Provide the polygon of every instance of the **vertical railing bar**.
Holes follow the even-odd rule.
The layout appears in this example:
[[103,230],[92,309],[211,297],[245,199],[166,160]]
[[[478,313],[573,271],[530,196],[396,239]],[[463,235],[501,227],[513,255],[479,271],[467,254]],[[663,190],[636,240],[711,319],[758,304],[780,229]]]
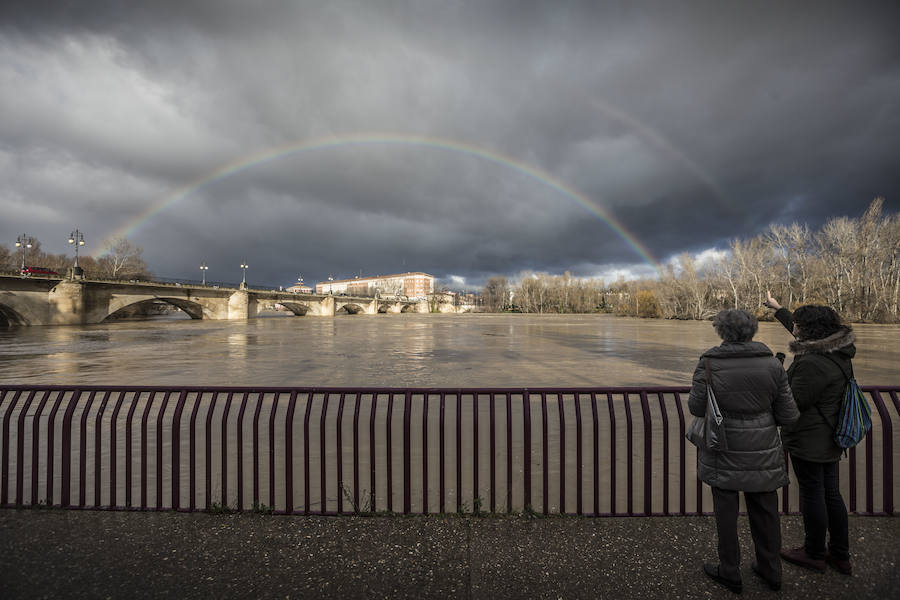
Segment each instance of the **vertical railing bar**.
[[560,504],[559,511],[562,515],[566,514],[565,503],[565,470],[566,466],[565,459],[565,442],[566,438],[565,433],[565,422],[563,396],[561,392],[557,394],[557,400],[559,416],[560,436],[559,435],[560,463],[560,474],[559,478],[560,484],[560,494],[559,492]]
[[531,501],[532,500],[531,489],[532,484],[531,477],[531,421],[530,398],[529,392],[526,388],[523,392],[523,442],[524,480],[523,484],[524,488],[524,503],[526,510],[532,510]]
[[596,392],[592,391],[590,395],[592,416],[593,436],[593,487],[594,515],[598,515],[600,511],[599,508],[599,421]]
[[87,448],[87,424],[89,412],[91,408],[97,391],[91,391],[88,397],[85,408],[83,410],[80,425],[79,448],[79,498],[78,507],[84,507],[86,503],[86,486],[87,458],[86,454]]
[[871,394],[880,416],[882,427],[882,468],[883,510],[887,515],[893,515],[893,436],[891,420],[886,406],[877,390],[873,390]]
[[163,401],[157,414],[156,463],[156,510],[162,510],[163,508],[163,446],[163,423],[164,415],[170,396],[174,391],[166,391]]
[[132,508],[133,504],[133,493],[132,489],[133,485],[133,453],[132,444],[133,438],[133,416],[137,408],[137,404],[143,392],[139,391],[135,391],[132,395],[129,405],[129,409],[126,415],[125,440],[125,484],[126,508]]
[[21,395],[21,390],[17,390],[13,395],[10,402],[4,414],[3,421],[2,454],[2,471],[0,471],[0,477],[2,477],[2,481],[0,481],[0,505],[8,505],[9,454],[10,429],[11,419],[11,415]]
[[361,404],[361,392],[357,391],[354,395],[353,439],[353,507],[355,512],[360,512],[359,468],[359,420]]
[[[171,508],[176,511],[180,509],[180,440],[181,420],[187,395],[187,391],[182,389],[178,399],[172,421],[172,448],[171,491],[172,501]],[[190,429],[189,439],[191,451],[191,461],[193,461],[193,428]],[[191,484],[190,493],[193,498],[194,491],[192,482]],[[161,472],[161,464],[159,469]],[[193,501],[189,504],[193,505]]]
[[[188,447],[190,448],[191,458],[188,465],[188,485],[191,489],[189,496],[188,509],[192,512],[197,509],[197,438],[196,434],[197,430],[197,413],[200,412],[200,405],[203,400],[203,392],[198,391],[194,399],[194,407],[191,411],[191,418],[190,422],[191,432],[189,439]],[[207,469],[210,462],[207,462]]]
[[147,508],[147,444],[148,440],[147,425],[151,408],[156,395],[155,391],[149,391],[146,405],[141,417],[140,462],[141,466],[140,471],[140,479],[141,499],[140,508],[143,510]]
[[446,395],[444,391],[441,391],[439,405],[439,513],[445,513],[445,444],[445,399]]
[[679,489],[680,515],[686,515],[686,455],[685,422],[685,417],[682,405],[681,395],[678,391],[673,393],[679,421]]
[[370,460],[370,495],[369,510],[374,513],[376,510],[376,447],[375,443],[376,431],[375,425],[378,394],[373,391],[370,411],[369,434]]
[[243,391],[240,406],[238,412],[236,427],[236,449],[237,493],[236,510],[242,511],[244,506],[243,501],[244,475],[243,462],[243,431],[244,417],[250,394],[254,392],[248,390]]
[[[117,400],[110,419],[110,453],[109,457],[110,481],[110,499],[109,506],[113,507],[117,506],[116,458],[117,454],[116,449],[116,436],[118,416],[120,411],[121,406],[127,393],[121,390],[118,394]],[[131,453],[127,453],[129,457]]]
[[506,400],[506,446],[507,468],[506,478],[507,496],[507,512],[511,513],[513,509],[512,497],[513,483],[512,465],[513,461],[512,457],[513,453],[512,446],[512,390],[507,390],[505,394]]
[[327,508],[326,466],[326,428],[325,428],[330,395],[330,391],[323,394],[323,403],[320,418],[320,510],[320,514],[325,513]]
[[35,390],[31,390],[28,395],[17,420],[17,431],[16,474],[15,506],[21,506],[24,501],[24,441],[25,419],[36,392]]
[[253,502],[252,506],[259,507],[259,477],[260,473],[259,452],[259,436],[260,432],[259,425],[259,419],[265,394],[263,392],[259,392],[256,397],[256,404],[253,417],[252,456],[252,486]]
[[392,448],[392,420],[393,402],[394,396],[393,392],[388,392],[388,402],[386,420],[386,454],[387,480],[386,484],[387,488],[387,508],[388,512],[392,512],[393,502],[393,487]]
[[295,388],[290,394],[287,411],[285,419],[285,513],[290,514],[294,513],[293,490],[293,422],[295,411],[297,392]]
[[404,481],[403,485],[404,495],[404,506],[403,510],[404,514],[409,514],[411,510],[411,405],[411,394],[408,389],[405,394],[403,422],[403,439],[404,455],[403,459],[404,469]]
[[479,439],[478,416],[478,391],[472,393],[473,419],[473,513],[476,509],[480,510],[479,469]]
[[610,507],[610,514],[616,515],[616,481],[617,477],[616,442],[616,419],[614,409],[614,400],[611,392],[607,392],[607,401],[610,420]]
[[47,488],[47,501],[48,505],[53,505],[54,469],[54,463],[55,455],[54,448],[55,426],[55,421],[57,413],[66,392],[65,390],[59,390],[48,418],[48,435],[47,458],[47,479],[46,484]]
[[[102,420],[111,392],[107,390],[103,396],[95,418],[94,461],[94,506],[98,507],[102,506],[101,493],[101,478],[102,468],[101,453],[102,440],[101,438]],[[33,453],[35,466],[37,463],[37,448]],[[37,418],[43,407],[43,400],[38,409]],[[36,484],[33,488],[33,492],[36,493],[37,489]],[[44,397],[45,401],[49,392],[45,392]],[[110,453],[114,453],[114,448],[111,448]]]
[[62,433],[62,459],[61,469],[62,473],[61,488],[61,506],[66,507],[70,506],[71,490],[71,449],[72,420],[75,409],[80,399],[81,393],[80,389],[74,392],[72,397],[67,405],[64,415]]
[[304,418],[304,513],[309,515],[310,511],[311,462],[310,455],[310,421],[312,405],[314,397],[314,390],[307,393],[307,400]]
[[342,392],[339,397],[338,406],[338,410],[336,422],[336,446],[337,480],[337,510],[338,514],[343,514],[343,467],[342,444],[342,434],[343,412],[345,400],[345,393]]
[[227,488],[228,475],[227,458],[227,429],[228,419],[233,398],[234,391],[229,391],[228,393],[223,411],[221,430],[221,490],[221,503],[222,507],[228,507]]
[[874,458],[873,454],[874,448],[873,434],[871,430],[865,439],[865,446],[866,462],[865,469],[866,491],[866,510],[869,515],[873,514],[874,510]]
[[669,505],[669,488],[668,484],[669,478],[669,432],[668,417],[664,397],[662,392],[657,392],[657,398],[659,403],[661,414],[663,437],[663,462],[662,475],[663,479],[662,483],[663,497],[663,515],[670,516]]
[[633,506],[633,487],[634,483],[633,476],[633,464],[634,460],[633,447],[633,424],[630,403],[630,396],[628,392],[624,392],[623,396],[626,419],[626,452],[627,462],[626,466],[627,480],[627,486],[626,503],[627,513],[630,517],[634,515]]
[[462,449],[461,451],[462,441],[461,425],[462,419],[462,399],[463,395],[461,390],[458,390],[456,398],[457,415],[456,420],[456,511],[460,512],[462,504]]
[[[40,448],[39,441],[39,434],[40,418],[50,394],[50,390],[45,390],[33,419],[32,426],[32,465],[31,488],[31,502],[33,506],[38,504],[39,487],[38,482],[39,476],[38,472]],[[99,434],[98,432],[97,453],[96,472],[100,474],[99,461]],[[99,474],[97,480],[99,483]],[[99,500],[99,491],[97,496]]]
[[644,516],[650,516],[652,512],[652,426],[649,408],[649,402],[646,391],[642,390],[640,396],[643,423],[644,445],[644,487],[643,491],[644,509]]
[[490,458],[489,462],[490,470],[490,512],[495,514],[496,510],[496,430],[495,407],[495,395],[492,391],[489,396],[490,442]]
[[422,514],[428,514],[428,446],[428,407],[429,395],[427,392],[423,394],[423,410],[422,433],[423,439],[422,444],[423,466],[422,476],[423,478],[423,503]]
[[583,475],[583,467],[582,463],[583,459],[582,446],[583,441],[582,432],[581,401],[580,395],[577,391],[574,395],[574,401],[576,420],[576,514],[580,516],[583,515],[583,508],[582,491],[583,485],[582,481]]
[[549,514],[549,467],[548,462],[549,458],[548,453],[548,427],[547,406],[546,393],[541,391],[542,429],[542,485],[543,515]]
[[849,461],[849,505],[850,512],[856,512],[857,496],[856,452],[856,448],[853,447],[849,449],[848,457]]

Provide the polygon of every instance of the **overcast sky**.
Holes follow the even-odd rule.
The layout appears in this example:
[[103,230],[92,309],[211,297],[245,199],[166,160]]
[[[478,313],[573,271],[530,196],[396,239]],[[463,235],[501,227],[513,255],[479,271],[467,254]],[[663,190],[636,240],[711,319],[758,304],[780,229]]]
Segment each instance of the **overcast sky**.
[[306,281],[423,270],[449,283],[477,286],[490,276],[531,270],[587,276],[653,272],[638,246],[660,263],[679,253],[725,248],[730,238],[756,236],[770,223],[806,222],[814,229],[833,216],[859,216],[875,196],[886,196],[885,210],[900,211],[900,2],[512,2],[482,0],[315,2],[220,0],[57,2],[4,0],[0,5],[0,243],[12,248],[18,234],[35,235],[49,252],[64,252],[69,231],[80,228],[92,253],[111,235],[126,232],[158,276],[199,278],[203,260],[210,280],[239,281],[244,259],[249,283],[290,286],[301,273]]

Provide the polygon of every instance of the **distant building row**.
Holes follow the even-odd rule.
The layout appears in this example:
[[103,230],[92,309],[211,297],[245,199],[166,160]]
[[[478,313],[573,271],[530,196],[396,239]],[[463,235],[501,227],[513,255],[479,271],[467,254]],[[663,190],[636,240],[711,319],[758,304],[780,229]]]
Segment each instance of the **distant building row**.
[[[381,297],[388,297],[405,296],[411,298],[422,298],[434,293],[434,276],[421,272],[409,272],[405,273],[371,277],[336,280],[316,283],[315,294],[329,294],[336,295],[345,294],[351,296],[373,296],[377,293]],[[299,284],[286,289],[288,291],[298,293],[312,293],[312,288]]]

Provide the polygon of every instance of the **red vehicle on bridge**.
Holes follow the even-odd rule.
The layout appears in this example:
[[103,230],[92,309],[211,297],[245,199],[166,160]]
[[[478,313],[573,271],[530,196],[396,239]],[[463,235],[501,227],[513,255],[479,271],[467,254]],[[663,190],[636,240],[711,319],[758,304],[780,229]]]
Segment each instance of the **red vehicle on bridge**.
[[40,275],[58,275],[57,272],[47,268],[34,266],[26,266],[21,269],[21,273],[23,276]]

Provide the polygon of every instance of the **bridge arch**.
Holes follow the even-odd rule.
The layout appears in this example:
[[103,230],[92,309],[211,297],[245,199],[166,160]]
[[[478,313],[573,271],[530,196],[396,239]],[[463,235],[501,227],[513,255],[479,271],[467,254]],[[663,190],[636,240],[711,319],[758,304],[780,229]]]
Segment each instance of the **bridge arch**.
[[288,302],[282,301],[278,303],[280,304],[292,312],[296,316],[305,316],[311,309],[308,305],[300,303],[294,302]]
[[353,315],[366,312],[362,306],[354,303],[346,303],[339,308],[335,310],[335,314],[349,314]]
[[26,318],[13,308],[4,304],[0,303],[0,329],[10,328],[16,326],[26,326],[30,324]]
[[114,315],[124,310],[132,307],[145,306],[162,302],[172,305],[180,309],[192,319],[197,320],[203,319],[203,307],[198,303],[183,299],[160,297],[156,297],[147,299],[134,301],[111,302],[109,312],[103,320],[108,319]]

